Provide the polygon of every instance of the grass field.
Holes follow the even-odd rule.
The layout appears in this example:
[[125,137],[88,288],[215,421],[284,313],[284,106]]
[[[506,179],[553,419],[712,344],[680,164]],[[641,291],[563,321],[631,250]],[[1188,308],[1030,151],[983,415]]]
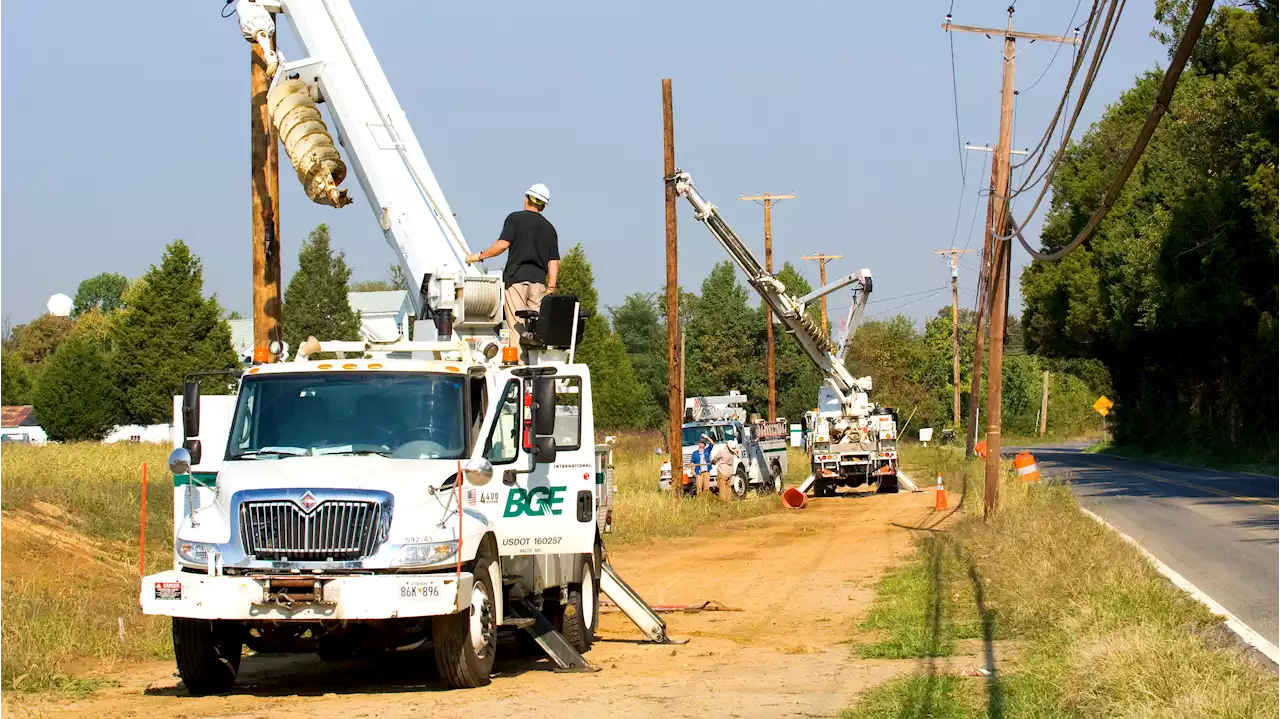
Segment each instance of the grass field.
[[[1022,485],[1010,472],[1002,484],[999,512],[992,521],[983,522],[981,468],[950,448],[915,450],[908,450],[904,464],[924,476],[940,470],[951,488],[961,490],[964,498],[950,527],[923,536],[911,561],[880,580],[875,610],[856,631],[855,651],[865,656],[920,660],[918,670],[864,693],[857,705],[842,714],[848,719],[891,717],[1170,717],[1275,717],[1280,709],[1275,674],[1241,650],[1216,618],[1157,574],[1140,555],[1107,530],[1081,514],[1068,486],[1052,483]],[[983,654],[968,661],[991,672],[986,678],[959,675],[934,658],[954,654],[959,639],[975,639]]]
[[[0,689],[30,691],[86,691],[99,684],[102,671],[120,663],[171,656],[168,619],[143,616],[138,609],[138,545],[142,463],[148,463],[147,572],[169,568],[172,560],[172,481],[166,466],[167,446],[144,444],[87,444],[42,446],[6,445],[0,455],[0,495],[3,509],[2,654],[0,658]],[[682,498],[658,491],[658,469],[664,458],[652,452],[661,439],[652,433],[620,437],[614,457],[617,486],[614,532],[608,539],[611,545],[694,534],[700,525],[782,511],[776,495],[725,503],[713,498]],[[791,455],[793,484],[803,479],[808,467],[802,452]]]
[[34,446],[7,445],[0,454],[0,495],[4,514],[2,630],[3,654],[0,660],[0,689],[81,691],[97,685],[93,673],[118,663],[171,655],[168,620],[143,616],[138,609],[138,547],[142,463],[149,466],[147,542],[149,572],[171,566],[172,481],[165,465],[167,448],[155,444],[115,444],[86,444]]

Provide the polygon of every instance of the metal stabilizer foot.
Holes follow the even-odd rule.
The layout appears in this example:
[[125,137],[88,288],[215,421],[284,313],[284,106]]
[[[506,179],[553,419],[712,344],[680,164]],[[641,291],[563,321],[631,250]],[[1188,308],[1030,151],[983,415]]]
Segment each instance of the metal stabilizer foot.
[[689,640],[675,640],[668,637],[666,624],[657,613],[628,585],[620,578],[608,562],[603,562],[600,583],[601,591],[643,632],[650,641],[661,644],[686,644]]
[[558,672],[597,672],[601,670],[589,664],[585,658],[555,629],[541,612],[527,599],[522,599],[513,604],[511,608],[515,614],[532,621],[523,627],[556,664]]

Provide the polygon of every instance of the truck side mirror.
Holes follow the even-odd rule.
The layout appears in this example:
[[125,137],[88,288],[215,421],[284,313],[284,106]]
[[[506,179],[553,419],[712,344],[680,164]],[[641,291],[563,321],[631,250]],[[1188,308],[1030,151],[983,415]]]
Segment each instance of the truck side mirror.
[[184,438],[189,439],[199,435],[200,411],[200,389],[198,381],[191,379],[184,381],[182,414],[184,429]]
[[555,439],[551,436],[537,436],[534,440],[534,461],[538,464],[550,464],[555,462],[557,451]]
[[554,432],[556,395],[554,378],[541,376],[533,378],[533,433],[536,437],[542,435],[550,435]]

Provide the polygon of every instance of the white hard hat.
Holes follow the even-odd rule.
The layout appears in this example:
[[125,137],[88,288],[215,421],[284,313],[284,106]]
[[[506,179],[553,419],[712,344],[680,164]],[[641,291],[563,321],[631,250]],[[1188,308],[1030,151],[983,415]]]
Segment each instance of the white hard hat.
[[545,204],[549,202],[549,190],[546,185],[540,183],[536,183],[529,188],[525,194]]

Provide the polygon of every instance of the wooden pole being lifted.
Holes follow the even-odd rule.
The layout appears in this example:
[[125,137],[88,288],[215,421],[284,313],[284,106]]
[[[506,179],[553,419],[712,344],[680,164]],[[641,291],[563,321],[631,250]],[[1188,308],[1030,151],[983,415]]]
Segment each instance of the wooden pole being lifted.
[[681,491],[675,479],[681,476],[682,466],[683,380],[683,370],[681,354],[681,332],[679,314],[679,296],[676,205],[677,195],[673,184],[665,181],[675,173],[673,108],[671,79],[662,79],[663,109],[666,266],[666,278],[668,373],[668,417],[669,427],[668,446],[670,466],[673,480],[672,493]]
[[272,341],[282,339],[281,329],[282,311],[278,166],[278,135],[267,110],[266,97],[269,84],[263,50],[257,43],[251,43],[251,199],[252,209],[251,230],[253,282],[254,361],[272,362],[276,360],[267,349]]
[[[826,283],[826,279],[825,266],[827,262],[842,258],[842,255],[828,255],[820,253],[815,255],[802,256],[802,260],[811,260],[819,262],[820,274],[820,287],[825,287]],[[821,299],[821,307],[823,335],[829,339],[830,335],[828,327],[827,299],[824,295]]]
[[[771,308],[766,303],[764,309],[766,325],[766,362],[768,381],[768,419],[772,421],[777,419],[776,404],[776,382],[774,360],[774,343],[773,320]],[[764,192],[762,195],[748,196],[740,196],[739,199],[745,201],[761,201],[764,208],[764,244],[766,272],[773,274],[771,220],[771,205],[778,201],[795,198],[795,194],[773,195]]]

